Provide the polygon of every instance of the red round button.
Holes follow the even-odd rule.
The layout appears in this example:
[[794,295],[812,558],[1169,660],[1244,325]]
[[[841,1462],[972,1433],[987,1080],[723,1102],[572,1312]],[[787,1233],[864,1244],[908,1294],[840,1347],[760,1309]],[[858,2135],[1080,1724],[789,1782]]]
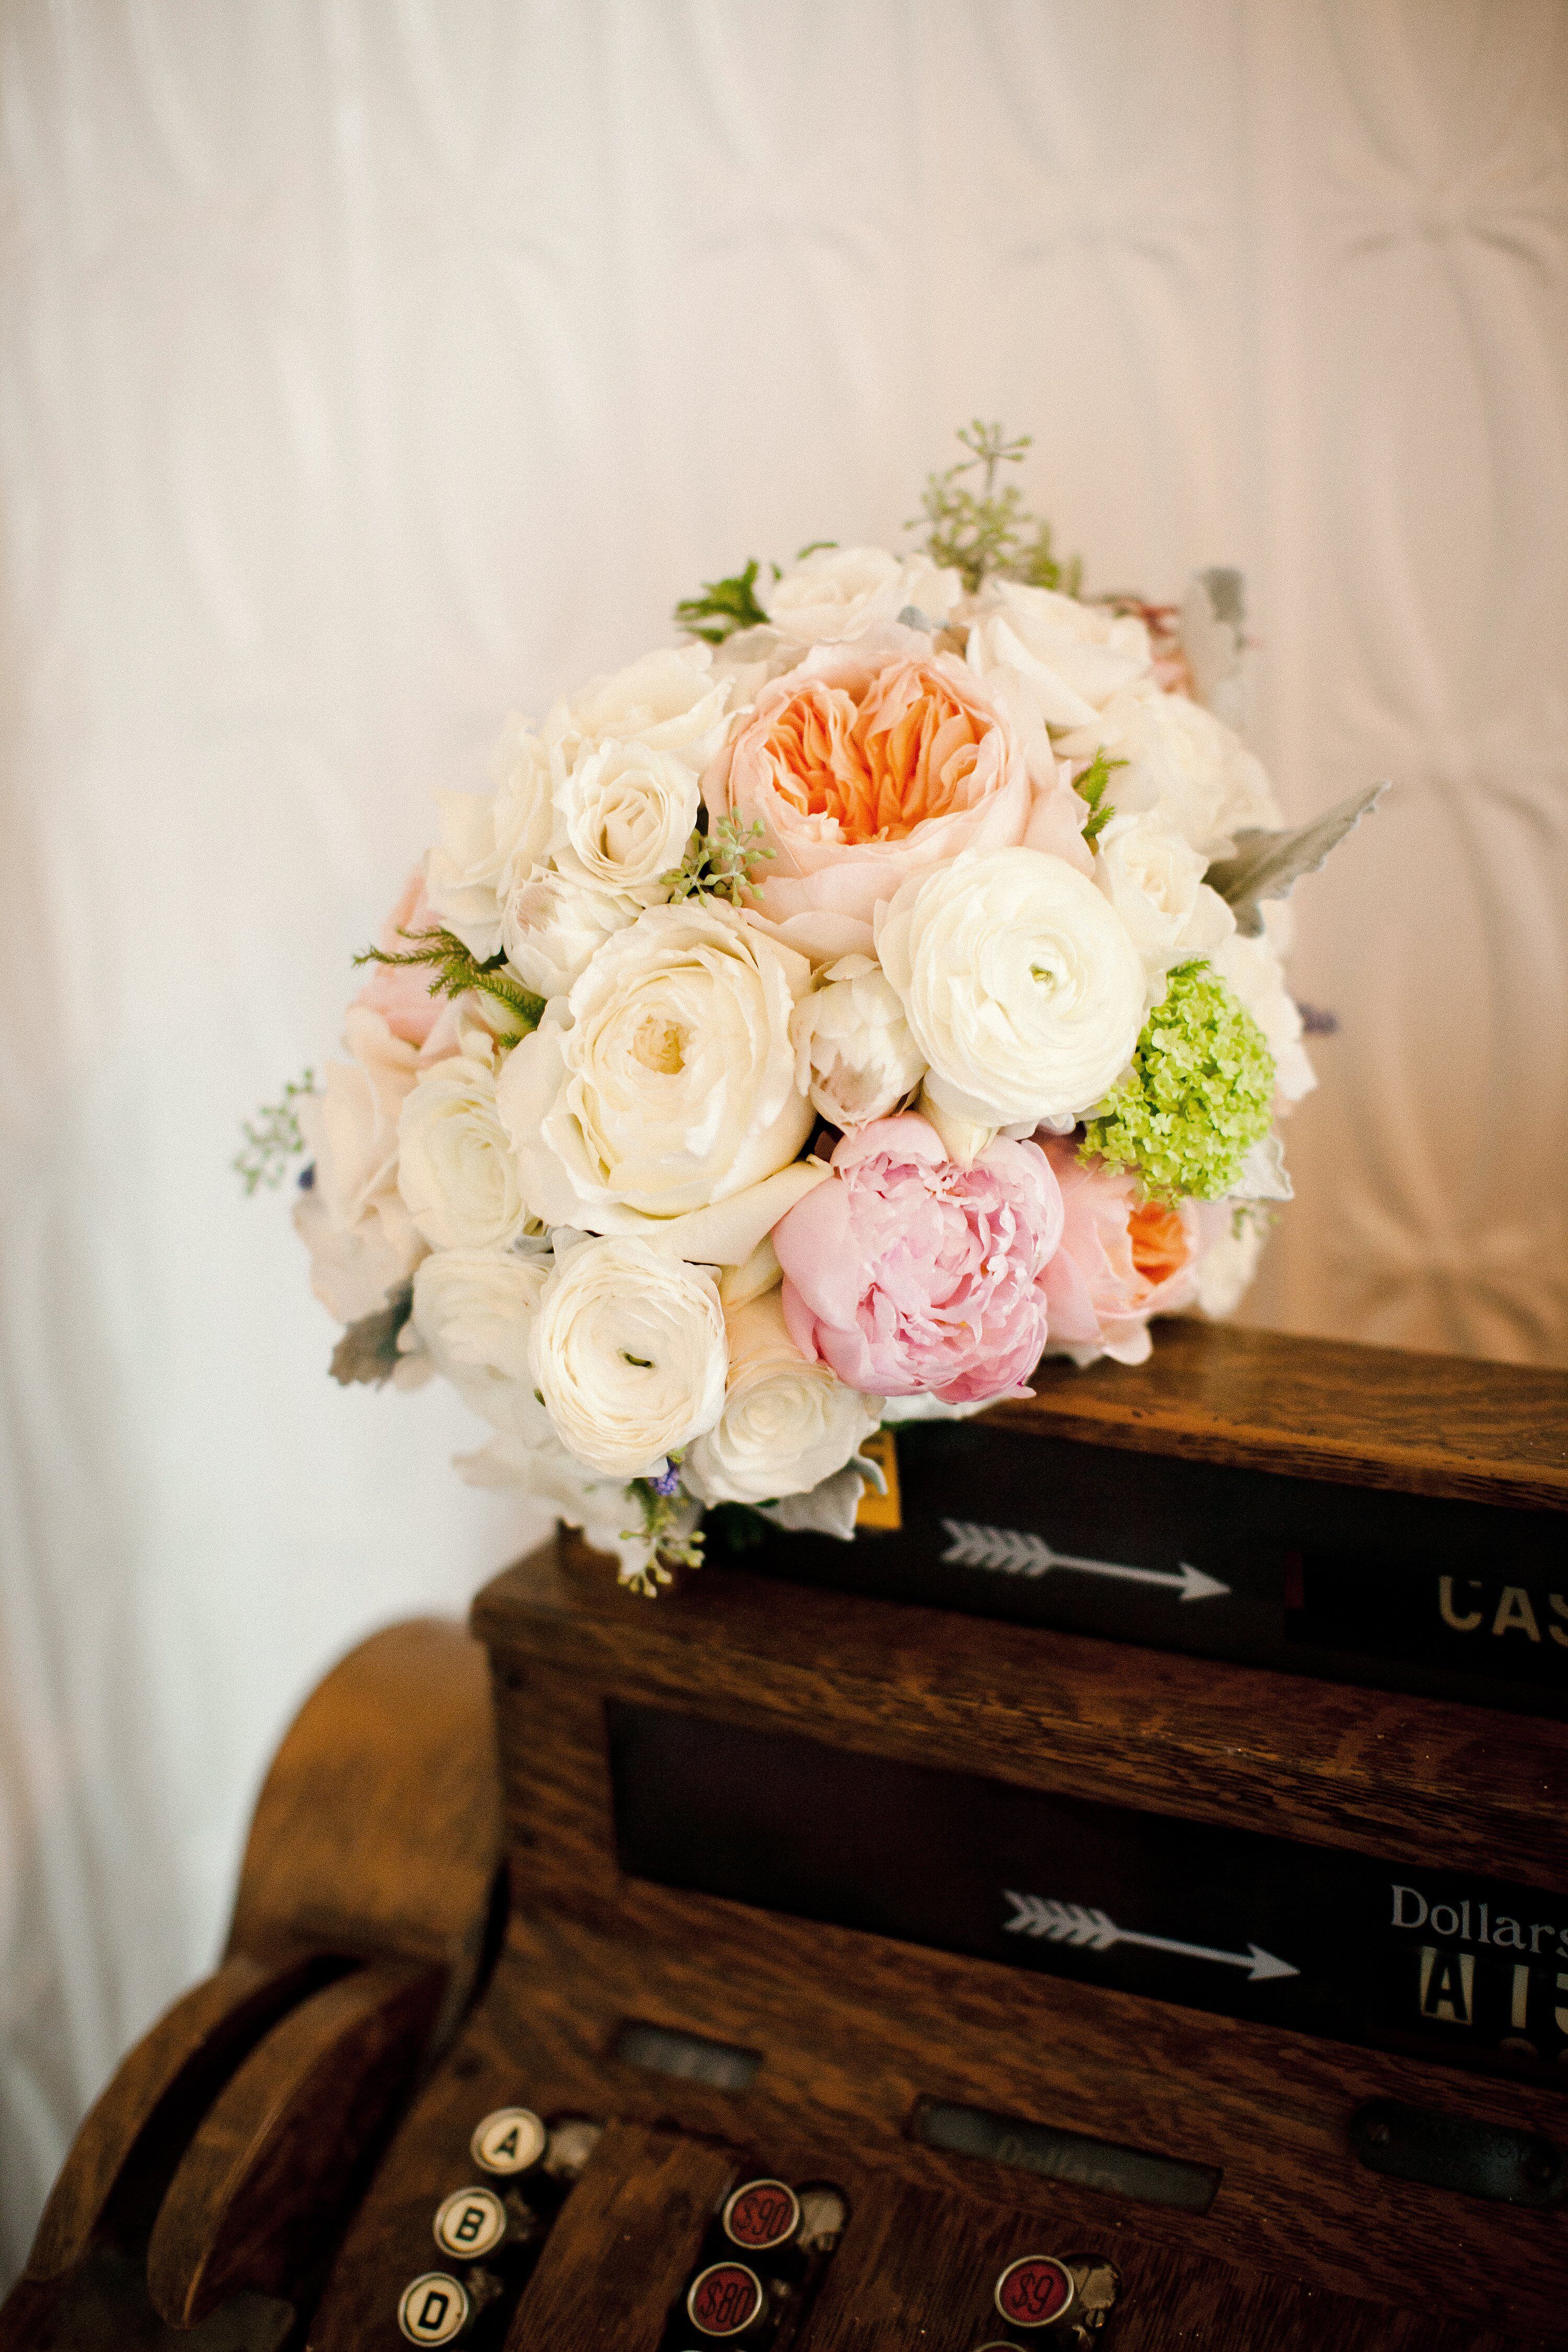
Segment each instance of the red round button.
[[754,2273],[740,2263],[724,2262],[710,2266],[699,2274],[687,2295],[687,2311],[695,2328],[710,2337],[729,2337],[741,2334],[761,2316],[764,2306],[763,2287]]
[[800,2205],[793,2190],[780,2179],[763,2179],[746,2182],[734,2191],[723,2209],[722,2226],[731,2242],[742,2249],[762,2252],[784,2245],[795,2234],[800,2223]]
[[1028,2329],[1056,2325],[1066,2317],[1076,2298],[1076,2285],[1071,2274],[1058,2259],[1036,2254],[1022,2258],[1008,2265],[997,2280],[994,2291],[995,2308],[1013,2325]]

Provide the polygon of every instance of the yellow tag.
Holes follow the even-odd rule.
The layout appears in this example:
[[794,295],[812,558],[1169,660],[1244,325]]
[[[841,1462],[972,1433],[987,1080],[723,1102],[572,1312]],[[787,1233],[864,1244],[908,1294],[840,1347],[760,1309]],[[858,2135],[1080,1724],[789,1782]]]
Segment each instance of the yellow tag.
[[884,1427],[862,1442],[859,1451],[883,1471],[888,1490],[884,1496],[868,1485],[863,1488],[856,1517],[856,1527],[895,1532],[901,1528],[900,1497],[894,1430]]

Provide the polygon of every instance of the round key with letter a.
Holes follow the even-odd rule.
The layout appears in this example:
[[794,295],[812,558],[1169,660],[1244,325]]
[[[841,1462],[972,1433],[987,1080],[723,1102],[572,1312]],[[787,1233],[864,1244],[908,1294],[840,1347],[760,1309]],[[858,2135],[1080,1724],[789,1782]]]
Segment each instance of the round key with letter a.
[[524,2107],[503,2107],[486,2116],[475,2129],[470,2143],[472,2159],[482,2170],[497,2175],[514,2175],[531,2168],[544,2153],[548,2137],[544,2123],[537,2114]]

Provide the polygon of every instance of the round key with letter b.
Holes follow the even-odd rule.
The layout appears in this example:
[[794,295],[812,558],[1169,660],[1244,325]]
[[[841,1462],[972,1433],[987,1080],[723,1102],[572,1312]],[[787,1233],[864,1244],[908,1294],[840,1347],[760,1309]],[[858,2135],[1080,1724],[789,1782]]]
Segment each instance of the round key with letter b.
[[410,2342],[423,2347],[450,2344],[467,2325],[472,2310],[467,2291],[458,2280],[439,2271],[420,2274],[405,2289],[398,2305],[397,2317],[401,2333]]
[[433,2225],[436,2242],[443,2252],[458,2260],[477,2260],[494,2249],[507,2233],[508,2215],[500,2199],[494,2190],[479,2186],[461,2189],[447,2197],[437,2210]]
[[537,2114],[524,2107],[503,2107],[485,2116],[474,2132],[469,2145],[473,2160],[481,2169],[498,2175],[513,2175],[530,2169],[544,2153],[548,2136],[544,2123]]

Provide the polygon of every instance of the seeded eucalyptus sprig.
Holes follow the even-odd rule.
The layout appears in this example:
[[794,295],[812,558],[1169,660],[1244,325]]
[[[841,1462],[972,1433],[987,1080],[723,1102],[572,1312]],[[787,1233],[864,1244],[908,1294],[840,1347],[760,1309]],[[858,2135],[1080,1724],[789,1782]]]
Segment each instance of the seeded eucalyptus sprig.
[[[1002,425],[976,419],[956,435],[969,456],[942,472],[930,475],[921,499],[922,513],[904,526],[910,530],[925,530],[925,552],[941,567],[956,569],[972,594],[991,573],[1077,596],[1081,582],[1081,560],[1075,557],[1065,563],[1053,553],[1051,526],[1025,509],[1016,482],[997,484],[1001,467],[1021,464],[1033,438],[1026,434],[1009,441]],[[963,479],[982,468],[983,483],[977,492]]]
[[428,993],[455,997],[474,989],[489,994],[508,1007],[527,1031],[536,1028],[545,1010],[545,1001],[526,990],[503,969],[505,956],[500,955],[480,962],[456,935],[443,928],[416,933],[400,930],[398,936],[415,942],[408,952],[388,952],[373,947],[353,959],[356,967],[372,962],[395,967],[427,966],[434,971]]
[[765,827],[755,820],[742,833],[738,819],[731,814],[721,818],[705,832],[699,827],[691,835],[680,866],[661,877],[675,902],[694,895],[722,897],[738,908],[742,904],[742,889],[752,886],[752,864],[774,857],[775,852],[765,845]]
[[289,1162],[306,1150],[294,1105],[313,1091],[313,1071],[307,1069],[298,1081],[286,1082],[279,1103],[261,1107],[254,1120],[241,1122],[245,1146],[231,1163],[243,1181],[247,1198],[262,1186],[277,1190],[288,1173]]

